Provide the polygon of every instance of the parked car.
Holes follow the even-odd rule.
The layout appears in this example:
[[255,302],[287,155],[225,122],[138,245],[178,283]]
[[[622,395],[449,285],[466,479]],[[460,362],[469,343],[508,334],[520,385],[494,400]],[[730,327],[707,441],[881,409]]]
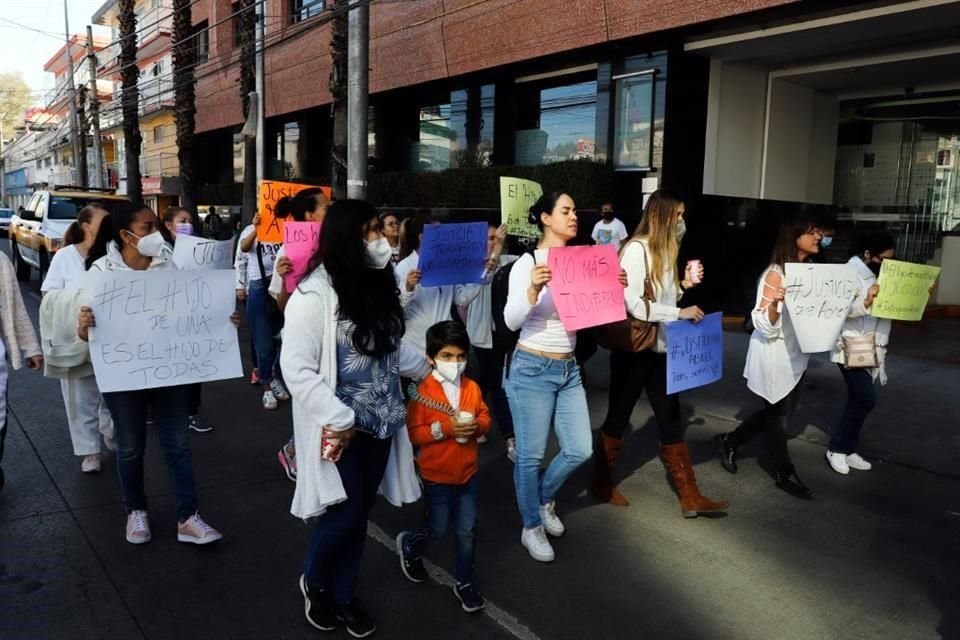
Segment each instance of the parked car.
[[92,202],[101,202],[109,208],[112,202],[125,201],[125,197],[114,195],[112,191],[98,190],[87,190],[75,187],[36,191],[24,209],[11,217],[9,236],[11,245],[11,252],[18,279],[22,281],[30,280],[31,268],[38,269],[41,281],[45,276],[53,254],[63,246],[63,237],[67,229],[76,218],[79,210]]
[[0,233],[8,235],[10,226],[11,219],[14,214],[13,210],[9,208],[0,208]]

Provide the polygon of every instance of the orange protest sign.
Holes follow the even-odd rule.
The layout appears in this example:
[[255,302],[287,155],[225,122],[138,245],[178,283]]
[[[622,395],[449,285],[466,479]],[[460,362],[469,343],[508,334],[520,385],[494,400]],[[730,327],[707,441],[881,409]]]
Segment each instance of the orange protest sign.
[[274,211],[277,201],[286,196],[292,196],[303,190],[311,188],[320,188],[329,200],[332,196],[331,188],[326,187],[269,180],[262,180],[259,187],[258,202],[258,210],[261,220],[260,224],[257,229],[257,237],[261,242],[270,243],[283,243],[283,220],[276,217]]

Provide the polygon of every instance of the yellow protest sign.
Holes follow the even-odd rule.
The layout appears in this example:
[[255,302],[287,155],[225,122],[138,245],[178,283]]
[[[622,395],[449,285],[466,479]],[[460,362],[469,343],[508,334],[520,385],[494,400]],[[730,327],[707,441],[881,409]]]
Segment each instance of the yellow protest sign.
[[870,312],[874,317],[908,321],[920,321],[929,299],[929,291],[935,282],[941,270],[937,267],[885,259],[882,264],[878,278],[879,292],[871,307]]
[[322,189],[327,198],[331,198],[331,189],[327,187],[321,187],[310,185],[269,180],[262,180],[259,187],[258,196],[258,211],[261,218],[261,222],[257,229],[257,236],[260,241],[266,243],[282,243],[284,239],[283,234],[283,221],[275,216],[274,211],[277,201],[286,196],[292,196],[303,190],[311,188],[318,188]]
[[543,189],[538,183],[528,180],[509,177],[500,177],[500,194],[502,218],[502,222],[508,225],[508,234],[523,237],[538,237],[540,233],[538,228],[529,222],[529,208],[543,195]]

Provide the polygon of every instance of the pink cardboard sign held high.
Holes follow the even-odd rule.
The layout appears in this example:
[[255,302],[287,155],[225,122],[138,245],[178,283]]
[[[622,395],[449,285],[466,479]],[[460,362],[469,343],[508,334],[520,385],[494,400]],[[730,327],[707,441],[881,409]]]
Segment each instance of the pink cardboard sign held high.
[[551,279],[549,284],[554,302],[561,320],[568,332],[624,320],[626,316],[624,289],[619,280],[620,266],[616,250],[612,245],[551,248],[548,257],[548,265],[551,271]]
[[292,293],[306,273],[309,261],[317,249],[321,230],[321,222],[298,222],[290,221],[283,224],[284,241],[283,246],[284,254],[290,261],[293,267],[292,271],[284,276],[284,285],[287,292]]

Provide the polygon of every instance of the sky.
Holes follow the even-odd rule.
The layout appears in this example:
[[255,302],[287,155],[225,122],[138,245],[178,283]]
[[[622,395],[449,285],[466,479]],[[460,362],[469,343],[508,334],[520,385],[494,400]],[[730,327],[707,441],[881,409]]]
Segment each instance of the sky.
[[[37,104],[42,104],[42,90],[54,88],[54,76],[43,71],[43,64],[65,44],[64,29],[64,0],[0,0],[0,72],[21,72],[35,94],[34,98]],[[86,26],[94,12],[103,4],[104,0],[66,0],[70,29],[73,34],[85,34]],[[94,33],[109,38],[109,29],[94,27]],[[24,28],[11,23],[18,23],[29,28]]]

